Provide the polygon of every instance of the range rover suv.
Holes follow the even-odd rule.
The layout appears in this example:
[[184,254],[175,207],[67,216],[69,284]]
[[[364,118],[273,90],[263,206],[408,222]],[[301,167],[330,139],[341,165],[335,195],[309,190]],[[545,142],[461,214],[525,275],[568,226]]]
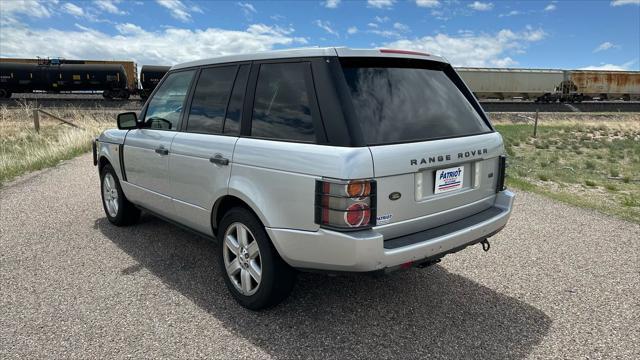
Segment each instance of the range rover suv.
[[504,188],[505,166],[503,142],[474,97],[451,66],[439,56],[400,50],[355,50],[344,48],[314,48],[222,57],[176,65],[163,78],[140,112],[119,114],[118,129],[106,130],[94,143],[94,163],[98,165],[104,209],[108,220],[117,226],[134,224],[143,210],[190,229],[217,242],[219,264],[229,291],[241,305],[254,310],[279,304],[291,291],[297,270],[373,273],[433,264],[443,256],[480,242],[488,246],[486,239],[502,229],[510,216],[514,194]]

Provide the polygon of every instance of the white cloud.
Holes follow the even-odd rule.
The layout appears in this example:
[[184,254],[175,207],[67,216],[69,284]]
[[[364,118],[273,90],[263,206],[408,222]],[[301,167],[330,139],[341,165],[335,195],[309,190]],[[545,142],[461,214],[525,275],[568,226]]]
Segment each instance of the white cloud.
[[637,58],[633,60],[629,61],[620,65],[611,64],[607,64],[593,65],[581,68],[579,69],[582,70],[598,70],[621,71],[626,71],[631,70],[631,67],[637,62]]
[[455,66],[475,66],[479,67],[496,66],[510,66],[518,63],[508,55],[515,53],[522,53],[529,43],[540,41],[545,36],[545,32],[541,29],[526,28],[525,30],[517,32],[507,29],[502,30],[494,34],[476,34],[468,31],[456,36],[441,34],[412,39],[404,39],[392,42],[384,45],[393,48],[413,50],[444,56]]
[[144,34],[145,32],[140,26],[130,23],[121,23],[123,24],[118,24],[115,26],[117,31],[122,34],[124,35],[131,34]]
[[369,7],[378,8],[382,9],[383,8],[390,8],[394,5],[395,1],[396,0],[367,0],[367,3]]
[[440,4],[439,0],[417,0],[415,1],[417,6],[422,7],[431,8],[439,6]]
[[594,53],[607,50],[612,48],[616,48],[619,47],[619,46],[607,41],[602,43],[593,50]]
[[635,5],[640,5],[640,0],[612,0],[610,4],[612,6]]
[[517,10],[513,10],[509,12],[504,14],[500,14],[499,17],[508,17],[520,15],[522,14],[522,12]]
[[62,7],[63,10],[67,13],[77,17],[85,17],[86,15],[83,9],[80,7],[72,3],[65,3]]
[[256,24],[250,26],[244,31],[229,30],[217,28],[196,29],[176,28],[169,28],[156,32],[147,31],[134,24],[120,24],[115,27],[119,34],[114,35],[78,25],[76,30],[62,30],[50,28],[35,29],[22,26],[1,26],[0,31],[2,35],[2,46],[0,50],[0,57],[26,57],[47,56],[68,58],[121,59],[131,59],[141,64],[173,64],[222,55],[264,51],[283,46],[292,46],[296,44],[306,44],[306,39],[292,36],[293,29]]
[[400,38],[401,36],[399,32],[391,30],[369,30],[368,33],[370,33],[387,38]]
[[553,4],[549,4],[544,8],[545,9],[543,10],[548,12],[556,10],[557,6],[556,5],[552,3]]
[[17,14],[23,14],[31,17],[40,18],[47,18],[51,17],[53,11],[49,6],[53,2],[45,2],[34,0],[14,0],[10,1],[2,1],[0,14],[0,18],[4,21],[13,20],[12,15]]
[[375,15],[374,20],[379,23],[384,23],[390,20],[391,19],[387,16],[382,17],[378,16],[376,16]]
[[347,33],[351,35],[355,34],[359,31],[357,27],[356,26],[352,26],[347,29]]
[[191,20],[191,15],[189,11],[194,9],[189,9],[182,1],[178,0],[155,0],[160,6],[164,7],[170,11],[171,16],[183,22],[187,22]]
[[332,27],[331,23],[328,21],[315,20],[314,23],[319,27],[324,30],[328,33],[333,35],[337,37],[339,37],[339,33],[335,30]]
[[492,4],[494,3],[486,3],[478,1],[474,1],[474,2],[468,5],[468,7],[474,10],[479,11],[487,11],[492,9],[494,5]]
[[507,57],[500,59],[496,59],[491,62],[492,66],[501,67],[508,67],[513,66],[518,64],[518,62],[513,60],[512,58],[507,56]]
[[107,12],[113,14],[119,15],[123,15],[127,14],[127,12],[120,10],[117,5],[122,1],[119,0],[95,0],[94,3],[99,9]]
[[397,22],[393,24],[394,29],[395,29],[402,32],[409,32],[410,30],[409,26],[406,25],[398,22]]
[[366,24],[370,27],[374,28],[378,28],[379,25],[376,23],[372,23],[373,22]]
[[252,13],[257,13],[257,11],[253,5],[249,3],[238,2],[237,5],[241,7],[245,13],[245,14]]
[[337,8],[341,1],[342,0],[327,0],[323,2],[323,4],[326,8],[330,8],[332,9]]

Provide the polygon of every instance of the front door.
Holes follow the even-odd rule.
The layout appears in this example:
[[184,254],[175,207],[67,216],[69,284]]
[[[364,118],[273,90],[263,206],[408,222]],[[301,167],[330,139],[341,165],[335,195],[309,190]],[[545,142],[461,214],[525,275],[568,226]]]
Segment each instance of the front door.
[[132,130],[127,134],[123,154],[128,185],[127,194],[134,202],[162,215],[171,216],[172,212],[170,194],[169,159],[172,155],[170,151],[172,142],[178,131],[187,95],[195,70],[170,73],[152,97],[144,114],[143,125],[141,129]]
[[175,220],[203,233],[212,235],[211,220],[211,212],[216,199],[227,194],[235,144],[239,135],[244,92],[249,71],[249,64],[210,67],[202,69],[196,85],[192,101],[183,131],[177,134],[172,143],[169,169],[172,184],[171,191],[175,213]]

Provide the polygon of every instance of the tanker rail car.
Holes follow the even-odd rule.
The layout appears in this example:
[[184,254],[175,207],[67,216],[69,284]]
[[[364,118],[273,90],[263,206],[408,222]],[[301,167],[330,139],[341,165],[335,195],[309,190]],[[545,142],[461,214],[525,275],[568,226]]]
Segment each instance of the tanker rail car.
[[143,65],[141,71],[139,84],[137,73],[137,64],[131,61],[70,60],[64,59],[20,59],[0,58],[0,98],[8,98],[15,93],[45,92],[52,93],[86,92],[101,93],[105,99],[127,99],[133,95],[139,95],[144,100],[150,95],[164,75],[171,68],[167,66]]
[[170,66],[143,65],[141,69],[140,82],[141,87],[139,93],[141,98],[145,100],[149,97],[157,85],[163,77],[169,70]]
[[27,63],[0,62],[0,97],[9,98],[14,93],[29,93],[39,91],[51,92],[55,93],[77,91],[101,91],[105,98],[110,98],[128,99],[131,93],[128,84],[128,78],[123,65],[111,64],[72,64],[46,65]]
[[462,67],[455,69],[478,99],[511,99],[534,100],[538,102],[580,102],[584,100],[623,100],[627,101],[640,99],[640,71],[611,71],[577,70],[535,69],[483,68],[468,68]]

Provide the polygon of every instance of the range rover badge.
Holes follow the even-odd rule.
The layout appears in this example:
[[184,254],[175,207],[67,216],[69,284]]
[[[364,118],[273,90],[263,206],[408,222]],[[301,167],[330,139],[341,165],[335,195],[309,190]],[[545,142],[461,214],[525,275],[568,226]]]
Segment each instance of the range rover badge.
[[401,197],[401,193],[399,192],[393,192],[389,195],[389,199],[394,201],[400,199]]

